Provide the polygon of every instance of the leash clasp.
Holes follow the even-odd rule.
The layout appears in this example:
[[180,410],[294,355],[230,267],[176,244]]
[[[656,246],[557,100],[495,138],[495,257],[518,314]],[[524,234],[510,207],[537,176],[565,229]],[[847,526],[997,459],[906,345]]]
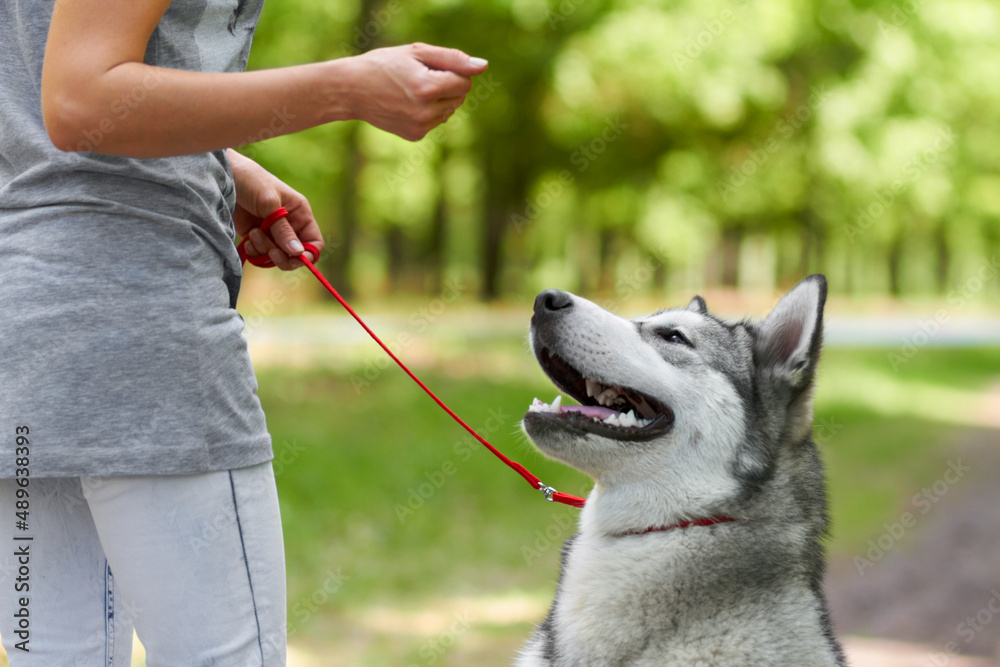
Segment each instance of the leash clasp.
[[555,493],[558,493],[556,489],[539,482],[540,485],[538,490],[541,491],[547,501],[554,502],[554,498],[553,497]]

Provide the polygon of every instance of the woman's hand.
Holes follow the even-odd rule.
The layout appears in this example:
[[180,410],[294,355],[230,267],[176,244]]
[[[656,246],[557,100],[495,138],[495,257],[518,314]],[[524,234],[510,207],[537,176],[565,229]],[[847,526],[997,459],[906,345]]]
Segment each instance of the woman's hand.
[[419,43],[378,49],[337,63],[341,65],[351,64],[353,71],[349,76],[357,82],[353,95],[347,98],[351,115],[372,125],[411,141],[419,140],[431,130],[443,123],[460,107],[471,88],[471,77],[485,71],[488,62],[479,58],[472,58],[460,50]]
[[[311,243],[322,252],[324,243],[320,230],[306,198],[252,160],[230,149],[226,152],[230,160],[236,188],[237,202],[233,217],[237,234],[242,238],[248,238],[244,248],[248,257],[267,254],[277,267],[283,270],[292,270],[305,265],[297,257],[304,252],[302,242]],[[264,218],[280,207],[287,208],[288,215],[274,223],[266,235],[259,228]],[[305,255],[312,261],[317,260],[306,250]]]

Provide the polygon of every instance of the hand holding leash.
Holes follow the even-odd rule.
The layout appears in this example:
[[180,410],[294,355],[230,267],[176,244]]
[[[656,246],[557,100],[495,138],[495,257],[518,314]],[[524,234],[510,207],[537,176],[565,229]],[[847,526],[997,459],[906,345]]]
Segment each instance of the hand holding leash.
[[[248,262],[261,268],[272,268],[276,265],[269,254],[260,254],[252,256],[247,255],[245,247],[248,238],[244,238],[236,247],[242,263]],[[265,237],[273,225],[288,216],[288,211],[284,207],[280,207],[263,219],[260,226],[251,230],[250,235],[259,235]],[[299,258],[307,266],[316,271],[314,266],[309,258],[311,254],[312,260],[318,260],[321,251],[311,243],[306,242],[301,244],[303,250]],[[271,246],[275,247],[272,241]]]
[[[304,251],[304,243],[309,242],[313,248],[323,249],[323,239],[307,198],[249,158],[233,150],[227,152],[236,186],[236,206],[233,216],[236,232],[243,239],[240,244],[244,258],[249,257],[254,265],[276,266],[283,270],[292,270],[304,266],[299,257]],[[263,223],[279,207],[287,213],[268,223],[267,228],[261,229]],[[312,252],[308,259],[316,262],[319,252]]]

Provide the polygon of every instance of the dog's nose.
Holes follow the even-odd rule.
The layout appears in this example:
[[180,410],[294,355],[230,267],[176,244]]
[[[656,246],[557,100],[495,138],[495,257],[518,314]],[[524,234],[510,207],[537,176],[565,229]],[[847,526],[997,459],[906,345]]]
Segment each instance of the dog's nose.
[[567,293],[562,291],[549,289],[542,292],[536,297],[534,304],[534,311],[539,314],[569,309],[573,304],[571,296]]

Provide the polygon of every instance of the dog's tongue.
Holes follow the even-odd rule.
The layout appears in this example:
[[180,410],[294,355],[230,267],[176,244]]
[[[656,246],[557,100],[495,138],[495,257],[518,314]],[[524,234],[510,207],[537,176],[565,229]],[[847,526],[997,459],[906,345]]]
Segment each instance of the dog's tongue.
[[569,412],[578,412],[588,417],[595,418],[602,420],[612,416],[620,416],[620,412],[606,407],[600,406],[570,405],[560,406],[560,411],[564,413]]

